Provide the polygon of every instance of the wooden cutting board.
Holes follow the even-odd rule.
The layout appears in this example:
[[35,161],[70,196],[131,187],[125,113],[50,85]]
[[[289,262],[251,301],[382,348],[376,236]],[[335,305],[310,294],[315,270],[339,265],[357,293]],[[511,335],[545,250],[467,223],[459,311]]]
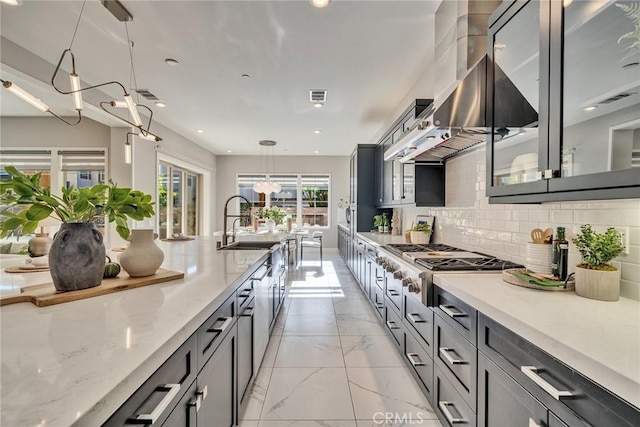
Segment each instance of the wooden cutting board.
[[120,273],[120,276],[112,279],[104,279],[101,284],[95,287],[76,291],[61,292],[57,291],[52,283],[31,286],[23,288],[21,294],[8,296],[0,298],[0,306],[23,302],[31,302],[38,307],[42,307],[64,303],[93,297],[149,285],[184,278],[184,273],[163,269],[159,269],[156,274],[147,277],[131,278],[124,272]]

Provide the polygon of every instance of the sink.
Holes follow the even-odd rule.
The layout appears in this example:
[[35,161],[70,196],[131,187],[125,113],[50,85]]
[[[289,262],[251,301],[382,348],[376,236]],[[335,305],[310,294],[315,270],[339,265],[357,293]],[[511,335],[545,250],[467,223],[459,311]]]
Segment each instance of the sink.
[[281,243],[278,241],[250,241],[247,240],[243,241],[239,241],[226,246],[219,248],[222,250],[258,250],[271,249],[274,245],[278,245]]

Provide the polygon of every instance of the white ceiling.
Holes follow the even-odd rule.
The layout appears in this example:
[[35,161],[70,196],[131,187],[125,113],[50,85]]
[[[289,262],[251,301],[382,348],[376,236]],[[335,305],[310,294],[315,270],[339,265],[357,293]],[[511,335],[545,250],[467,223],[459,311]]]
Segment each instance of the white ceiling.
[[[154,120],[217,154],[259,154],[258,140],[276,139],[278,154],[307,155],[317,151],[325,155],[348,155],[357,143],[372,143],[393,117],[407,95],[426,98],[433,95],[432,82],[423,83],[433,64],[434,14],[441,0],[403,1],[334,1],[325,9],[316,9],[306,0],[279,1],[159,1],[122,0],[123,5],[133,14],[134,21],[128,24],[130,37],[135,43],[134,56],[137,87],[149,90],[168,105],[162,110],[141,97],[141,102],[154,109]],[[116,80],[130,87],[130,66],[125,24],[116,20],[97,0],[87,0],[73,46],[78,74],[86,85]],[[79,1],[24,1],[21,6],[0,5],[1,36],[55,65],[63,50],[68,47],[83,3]],[[16,81],[51,105],[52,110],[71,112],[69,99],[57,96],[51,88],[2,63],[1,78]],[[40,116],[38,111],[2,90],[0,112],[4,116]],[[309,89],[328,89],[327,105],[317,110],[309,101]],[[181,64],[172,68],[164,63],[164,58],[176,58]],[[105,90],[110,96],[121,97],[121,91]],[[421,93],[409,94],[419,81]]]

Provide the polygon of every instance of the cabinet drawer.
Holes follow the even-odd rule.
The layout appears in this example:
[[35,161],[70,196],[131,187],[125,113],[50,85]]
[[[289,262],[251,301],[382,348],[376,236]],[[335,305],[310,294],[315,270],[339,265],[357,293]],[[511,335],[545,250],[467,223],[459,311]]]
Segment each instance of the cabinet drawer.
[[249,303],[253,298],[255,294],[254,288],[254,284],[252,280],[248,280],[240,286],[236,292],[236,305],[238,309],[238,312],[242,312],[244,308],[246,308]]
[[436,315],[435,322],[435,346],[434,361],[439,364],[445,374],[463,397],[471,408],[475,410],[476,406],[476,389],[477,357],[477,349],[451,326]]
[[394,340],[398,347],[401,347],[404,339],[403,334],[403,330],[402,323],[400,317],[392,307],[388,301],[385,305],[384,309],[385,317],[384,315],[385,324],[387,329],[391,334]]
[[478,387],[481,392],[479,392],[477,418],[479,427],[506,426],[547,426],[547,408],[519,385],[500,368],[480,352],[478,363]]
[[[445,426],[453,427],[460,426],[476,427],[476,415],[457,391],[454,387],[443,374],[438,365],[436,365],[434,371],[434,410],[444,427]],[[498,427],[504,426],[494,426]]]
[[402,304],[402,284],[399,279],[394,278],[393,273],[387,271],[386,284],[386,291],[385,293],[387,297],[393,304],[397,310],[401,310]]
[[513,332],[482,314],[479,317],[479,349],[483,352],[517,382],[569,425],[584,425],[569,420],[582,418],[589,425],[613,427],[638,425],[640,418],[640,410],[619,398],[584,376]]
[[376,286],[371,288],[372,295],[371,293],[371,299],[373,304],[376,311],[380,316],[382,318],[384,318],[384,295],[382,289]]
[[421,386],[430,403],[433,403],[433,362],[430,355],[426,349],[421,346],[411,332],[407,330],[404,333],[404,355],[405,359],[409,364],[417,375]]
[[226,300],[219,309],[215,311],[213,315],[207,319],[197,332],[198,336],[198,369],[199,371],[211,356],[226,334],[234,324],[236,317],[236,300],[235,295]]
[[442,317],[472,344],[476,345],[477,339],[477,311],[473,308],[456,297],[436,286],[435,288],[434,309],[435,313]]
[[428,352],[429,356],[433,358],[433,312],[431,308],[424,305],[419,299],[420,298],[405,291],[403,303],[404,305],[403,315],[405,325],[414,330],[420,337],[423,341],[422,344]]
[[183,396],[196,377],[196,338],[193,334],[189,339],[164,362],[149,378],[107,421],[103,426],[119,426],[139,424],[160,425],[165,421],[173,409]]

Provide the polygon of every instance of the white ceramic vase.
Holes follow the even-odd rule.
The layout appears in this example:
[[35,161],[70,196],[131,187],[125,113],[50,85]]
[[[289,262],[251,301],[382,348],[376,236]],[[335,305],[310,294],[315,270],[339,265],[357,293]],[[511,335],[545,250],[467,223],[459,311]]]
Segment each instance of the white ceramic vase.
[[265,224],[268,232],[274,232],[275,230],[276,225],[274,220],[270,218],[265,221]]
[[612,271],[607,271],[587,269],[576,266],[575,275],[575,291],[577,295],[587,298],[604,301],[616,301],[619,299],[620,287],[620,270]]
[[164,260],[164,254],[154,241],[159,236],[150,229],[134,229],[131,233],[128,239],[130,243],[126,250],[122,253],[119,260],[122,267],[131,277],[141,277],[154,275]]

